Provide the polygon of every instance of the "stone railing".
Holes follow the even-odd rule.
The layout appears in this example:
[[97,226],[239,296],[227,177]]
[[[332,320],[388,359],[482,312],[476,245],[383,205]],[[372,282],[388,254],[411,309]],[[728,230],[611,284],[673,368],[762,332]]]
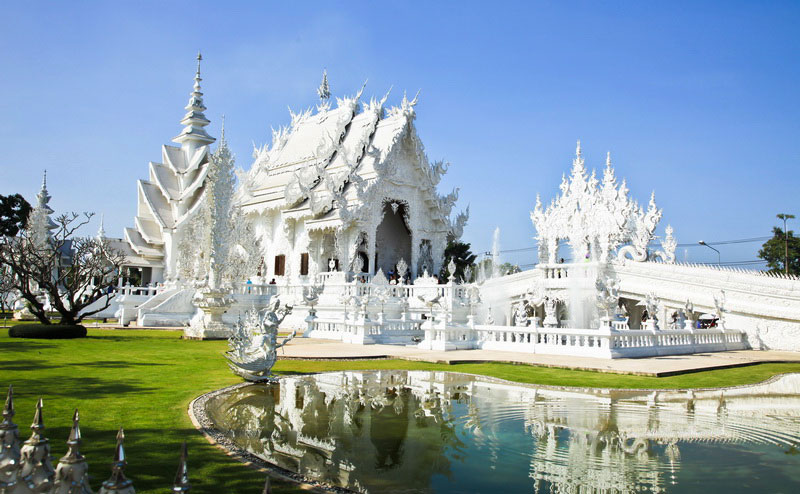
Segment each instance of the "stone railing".
[[423,321],[414,319],[385,319],[381,318],[374,320],[362,317],[344,319],[338,318],[320,318],[309,316],[306,320],[308,326],[304,335],[308,337],[339,340],[347,343],[364,344],[380,344],[409,343],[422,336],[421,326]]
[[[67,452],[59,461],[54,469],[51,463],[50,441],[44,436],[43,403],[39,398],[31,427],[32,435],[26,441],[20,442],[18,426],[12,421],[15,414],[13,399],[13,390],[10,385],[0,423],[0,494],[92,494],[87,461],[80,451],[82,440],[79,422],[79,412],[75,411],[67,445]],[[133,482],[125,476],[124,470],[128,462],[124,447],[124,431],[120,428],[117,434],[117,439],[110,477],[101,484],[99,494],[135,494]],[[185,493],[190,491],[187,463],[187,447],[184,441],[176,477],[170,492],[175,493]],[[268,477],[263,493],[271,492]]]
[[279,286],[276,284],[262,284],[246,283],[238,283],[235,288],[234,293],[242,295],[256,295],[271,296],[279,293]]
[[530,353],[610,358],[639,357],[748,349],[746,334],[737,330],[704,329],[688,330],[621,330],[609,329],[603,330],[556,328],[543,328],[483,325],[440,325],[423,325],[425,333],[424,347],[437,350],[449,350],[475,348]]

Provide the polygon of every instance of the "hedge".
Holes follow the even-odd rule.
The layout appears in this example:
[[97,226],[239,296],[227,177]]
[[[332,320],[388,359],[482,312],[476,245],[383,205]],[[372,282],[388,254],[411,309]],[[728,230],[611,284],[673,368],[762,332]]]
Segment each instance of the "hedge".
[[85,327],[81,325],[53,325],[31,324],[19,324],[10,328],[9,333],[9,337],[25,338],[48,339],[63,339],[82,338],[87,336],[87,331]]

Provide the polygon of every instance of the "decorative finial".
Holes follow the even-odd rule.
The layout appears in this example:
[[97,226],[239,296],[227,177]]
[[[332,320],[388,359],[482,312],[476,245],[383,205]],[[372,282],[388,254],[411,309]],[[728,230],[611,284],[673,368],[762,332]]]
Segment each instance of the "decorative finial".
[[201,61],[203,60],[202,55],[200,51],[199,50],[196,58],[197,62],[196,78],[200,79],[200,69]]
[[68,451],[65,458],[78,459],[82,458],[79,449],[82,442],[82,437],[79,422],[80,418],[78,409],[75,409],[73,417],[73,423],[67,443],[68,447]]
[[221,130],[220,141],[225,141],[225,116],[226,115],[222,114],[221,119]]
[[0,429],[7,429],[14,425],[12,421],[15,413],[13,402],[13,386],[9,385],[7,396],[2,414],[3,416],[3,420],[0,424]]
[[43,400],[40,398],[37,403],[34,417],[33,422],[31,426],[31,430],[33,431],[31,438],[33,440],[41,441],[43,439],[42,434],[45,428],[43,420],[43,415],[42,411],[43,407]]
[[606,167],[608,168],[611,168],[611,155],[609,150],[607,153],[606,163]]
[[581,149],[581,144],[580,140],[577,141],[576,152],[576,157],[580,158],[582,154]]
[[43,191],[46,191],[47,183],[47,175],[46,168],[43,173],[43,177],[42,188]]
[[189,482],[187,462],[188,456],[187,445],[185,440],[182,445],[180,463],[176,475],[174,485],[171,492],[176,493],[184,493],[189,491],[191,487]]
[[124,449],[124,429],[120,428],[116,437],[117,440],[112,468],[112,475],[108,480],[103,482],[101,489],[99,494],[134,494],[135,492],[131,480],[126,478],[124,473],[124,469],[127,464],[126,455]]
[[322,80],[317,90],[318,95],[321,101],[327,101],[331,96],[330,88],[327,75],[327,70],[324,68]]

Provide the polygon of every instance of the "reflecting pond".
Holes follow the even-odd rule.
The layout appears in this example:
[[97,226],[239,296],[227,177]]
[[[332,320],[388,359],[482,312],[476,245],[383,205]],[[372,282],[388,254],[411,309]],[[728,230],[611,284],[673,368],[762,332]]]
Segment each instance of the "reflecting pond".
[[800,374],[787,375],[765,384],[721,390],[673,391],[609,390],[535,387],[456,373],[417,371],[351,371],[281,378],[280,383],[252,385],[224,392],[208,401],[206,411],[213,422],[236,445],[280,467],[329,484],[369,493],[588,492],[695,492],[702,488],[705,494],[739,492],[800,492]]

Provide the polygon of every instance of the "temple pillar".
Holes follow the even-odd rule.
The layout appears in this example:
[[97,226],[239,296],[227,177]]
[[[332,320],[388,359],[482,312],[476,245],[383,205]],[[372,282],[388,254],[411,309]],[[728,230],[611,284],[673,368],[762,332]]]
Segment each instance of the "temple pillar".
[[419,240],[412,229],[411,236],[411,259],[409,265],[410,279],[415,279],[421,273],[418,273],[418,269],[420,246],[420,238]]
[[377,226],[367,233],[367,241],[368,249],[367,253],[368,261],[368,265],[367,272],[370,274],[375,274],[376,270],[375,260],[375,256],[377,252]]

